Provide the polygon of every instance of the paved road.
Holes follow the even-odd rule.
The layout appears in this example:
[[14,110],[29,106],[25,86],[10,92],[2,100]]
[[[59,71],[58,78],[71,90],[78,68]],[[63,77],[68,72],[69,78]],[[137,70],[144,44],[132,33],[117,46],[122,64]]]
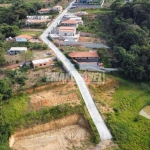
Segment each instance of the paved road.
[[97,129],[99,133],[101,140],[107,140],[112,138],[112,137],[100,114],[97,109],[95,105],[87,87],[83,79],[76,69],[75,69],[73,65],[61,52],[56,46],[47,39],[48,32],[50,32],[57,24],[63,16],[71,6],[74,2],[72,2],[59,16],[59,17],[55,19],[55,20],[44,32],[41,36],[41,38],[56,54],[59,59],[63,62],[64,66],[68,69],[71,74],[75,79],[80,91],[85,103],[93,121],[94,122]]

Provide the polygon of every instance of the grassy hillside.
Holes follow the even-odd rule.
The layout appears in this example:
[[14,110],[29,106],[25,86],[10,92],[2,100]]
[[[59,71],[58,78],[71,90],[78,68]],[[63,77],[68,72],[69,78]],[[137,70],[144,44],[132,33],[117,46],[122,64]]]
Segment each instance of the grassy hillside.
[[[133,83],[129,81],[123,79],[117,78],[118,83],[119,81],[119,86],[113,95],[113,96],[110,100],[105,99],[105,102],[102,96],[101,98],[101,93],[107,93],[109,89],[105,89],[102,87],[98,87],[96,88],[92,87],[97,96],[96,100],[101,102],[106,107],[108,107],[113,108],[113,112],[105,112],[104,115],[105,115],[107,119],[106,120],[109,127],[110,128],[113,135],[115,141],[119,146],[121,150],[149,150],[150,148],[150,120],[147,119],[139,115],[139,111],[145,106],[150,104],[150,87],[147,85],[143,83]],[[114,86],[112,85],[108,85],[112,87]]]

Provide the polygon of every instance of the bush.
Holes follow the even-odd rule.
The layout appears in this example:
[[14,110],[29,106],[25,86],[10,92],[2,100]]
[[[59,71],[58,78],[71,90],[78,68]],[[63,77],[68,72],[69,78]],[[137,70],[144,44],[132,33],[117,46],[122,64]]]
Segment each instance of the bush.
[[62,66],[63,64],[61,61],[57,61],[57,64],[58,66]]
[[16,60],[16,64],[20,63],[19,62],[19,60]]

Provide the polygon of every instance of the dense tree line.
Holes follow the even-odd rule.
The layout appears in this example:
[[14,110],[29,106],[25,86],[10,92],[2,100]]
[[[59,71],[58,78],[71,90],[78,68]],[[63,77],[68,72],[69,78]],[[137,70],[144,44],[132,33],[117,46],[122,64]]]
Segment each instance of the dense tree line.
[[25,19],[26,19],[27,14],[28,15],[31,15],[36,14],[39,9],[43,7],[42,6],[43,4],[37,2],[35,3],[26,3],[23,1],[15,1],[17,2],[13,3],[11,7],[5,8],[0,8],[0,23],[5,23],[11,25],[18,24],[20,20]]
[[116,0],[111,6],[111,7],[114,11],[112,15],[111,28],[113,36],[113,39],[111,45],[113,49],[116,56],[120,63],[120,69],[123,75],[128,78],[135,80],[142,81],[148,81],[150,76],[150,2],[149,0],[145,1],[140,1],[136,0],[133,2],[124,4],[122,0]]

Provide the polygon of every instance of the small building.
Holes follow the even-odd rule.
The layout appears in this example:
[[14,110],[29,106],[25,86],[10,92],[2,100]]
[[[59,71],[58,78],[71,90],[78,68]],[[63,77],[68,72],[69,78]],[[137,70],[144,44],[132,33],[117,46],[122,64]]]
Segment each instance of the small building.
[[24,51],[25,53],[27,51],[27,47],[11,47],[10,50],[7,51],[8,54],[13,55],[19,54],[19,53]]
[[78,22],[75,20],[66,20],[61,22],[61,26],[71,26],[69,27],[73,26],[77,27],[78,26]]
[[26,25],[41,24],[47,24],[48,22],[48,20],[27,20],[26,23]]
[[50,9],[48,8],[40,8],[42,9],[38,10],[38,14],[46,14],[50,12]]
[[33,60],[32,63],[33,68],[35,68],[38,67],[36,68],[49,67],[53,62],[54,61],[50,58],[47,58],[43,59]]
[[49,16],[27,16],[27,19],[25,24],[27,25],[38,24],[46,24],[50,21]]
[[75,18],[71,18],[68,20],[72,21],[70,20],[74,21],[73,20],[77,22],[79,24],[83,25],[83,22],[81,17],[77,17]]
[[17,36],[14,38],[16,42],[26,42],[33,38],[32,36],[28,35],[21,35]]
[[98,53],[93,51],[88,51],[90,52],[73,52],[69,54],[70,58],[72,58],[74,62],[78,65],[81,70],[88,70],[88,68],[97,68],[99,64],[99,57]]
[[58,32],[59,36],[75,36],[76,32],[76,27],[69,27],[61,26],[60,28],[59,26]]
[[57,11],[60,13],[60,11],[61,13],[63,9],[62,6],[58,5],[56,7],[55,5],[52,9],[52,10]]

